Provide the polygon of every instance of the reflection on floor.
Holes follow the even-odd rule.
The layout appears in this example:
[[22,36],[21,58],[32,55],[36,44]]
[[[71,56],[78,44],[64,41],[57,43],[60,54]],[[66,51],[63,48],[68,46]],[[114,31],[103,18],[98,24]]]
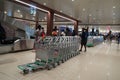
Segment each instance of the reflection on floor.
[[13,53],[8,54],[0,55],[0,80],[120,80],[120,46],[119,46],[115,43],[110,44],[106,43],[104,43],[94,47],[88,48],[87,52],[81,52],[81,54],[71,59],[57,67],[56,68],[49,71],[48,70],[44,70],[33,73],[31,73],[27,75],[22,75],[17,67],[17,65],[28,63],[34,61],[35,56],[35,52],[33,51],[27,51],[23,52]]

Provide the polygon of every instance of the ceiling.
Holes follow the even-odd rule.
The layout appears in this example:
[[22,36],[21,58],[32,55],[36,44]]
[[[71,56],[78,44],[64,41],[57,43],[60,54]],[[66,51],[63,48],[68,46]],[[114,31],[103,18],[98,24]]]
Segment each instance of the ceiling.
[[88,23],[103,24],[120,24],[120,0],[51,0],[53,1],[49,0],[32,0],[37,2],[39,3],[49,7],[56,10],[66,14],[75,18],[82,21],[82,23]]

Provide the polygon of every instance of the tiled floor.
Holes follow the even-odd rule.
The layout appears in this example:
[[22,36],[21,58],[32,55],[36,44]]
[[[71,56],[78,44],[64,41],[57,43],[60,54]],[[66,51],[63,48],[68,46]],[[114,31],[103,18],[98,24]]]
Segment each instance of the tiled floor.
[[35,52],[33,51],[27,51],[23,52],[13,53],[8,54],[0,55],[0,80],[120,80],[120,46],[116,45],[118,44],[112,43],[111,45],[107,43],[104,43],[97,46],[89,48],[88,49],[86,53],[84,52],[83,52],[79,55],[71,59],[70,59],[66,62],[62,64],[56,68],[49,71],[47,70],[43,70],[28,74],[29,75],[22,75],[17,67],[18,65],[28,63],[34,61],[35,56]]

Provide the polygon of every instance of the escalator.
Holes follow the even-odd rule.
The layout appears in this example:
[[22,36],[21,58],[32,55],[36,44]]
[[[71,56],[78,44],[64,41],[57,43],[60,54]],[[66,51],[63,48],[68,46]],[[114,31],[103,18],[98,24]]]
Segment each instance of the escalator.
[[18,51],[32,49],[34,44],[34,39],[30,39],[26,38],[26,27],[30,27],[29,26],[20,21],[10,17],[10,16],[5,15],[4,13],[0,12],[0,53],[4,53]]

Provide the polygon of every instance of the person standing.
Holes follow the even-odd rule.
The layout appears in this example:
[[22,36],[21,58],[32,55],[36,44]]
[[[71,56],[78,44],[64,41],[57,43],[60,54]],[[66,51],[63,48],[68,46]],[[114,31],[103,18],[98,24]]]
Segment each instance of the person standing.
[[38,41],[40,39],[41,29],[42,28],[41,25],[38,25],[36,29],[35,35],[36,37],[36,41]]
[[41,28],[42,30],[40,36],[42,37],[42,41],[44,39],[46,35],[43,27]]
[[56,29],[53,29],[52,34],[52,36],[58,36],[58,33]]
[[85,51],[84,49],[85,53],[87,51],[86,47],[88,35],[88,27],[87,29],[83,28],[82,28],[81,41],[81,48],[80,50],[81,52],[84,45]]
[[67,27],[66,26],[66,31],[65,32],[66,36],[72,36],[72,34],[69,28]]

